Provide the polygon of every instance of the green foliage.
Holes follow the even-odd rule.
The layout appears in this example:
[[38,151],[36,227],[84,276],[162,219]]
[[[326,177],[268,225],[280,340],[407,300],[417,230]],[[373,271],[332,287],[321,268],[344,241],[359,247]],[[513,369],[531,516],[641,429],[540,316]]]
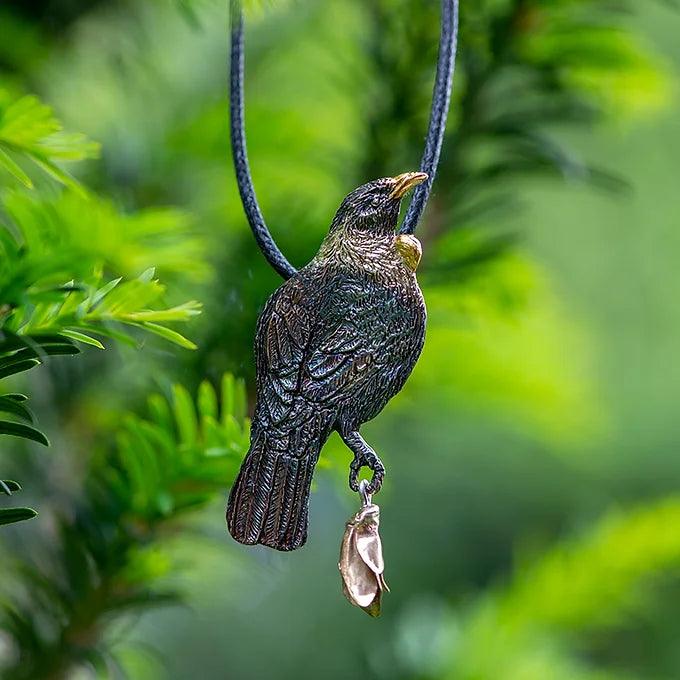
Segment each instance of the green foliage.
[[607,417],[598,404],[598,396],[590,378],[594,353],[582,324],[563,306],[546,273],[533,259],[515,250],[506,250],[480,266],[470,267],[454,288],[441,282],[427,289],[428,321],[428,339],[421,358],[409,382],[406,398],[426,403],[433,399],[433,408],[482,411],[492,405],[495,417],[515,427],[528,425],[541,439],[558,443],[579,444],[606,431]]
[[[22,373],[38,365],[48,356],[76,354],[80,351],[74,342],[62,335],[49,334],[21,337],[0,325],[0,380]],[[0,435],[8,435],[21,438],[48,446],[49,442],[46,436],[32,425],[34,419],[32,414],[26,406],[27,396],[17,393],[0,394]],[[37,513],[29,508],[0,508],[0,524],[7,524],[34,517]],[[16,483],[0,485],[0,489],[8,495],[22,488]],[[7,415],[12,419],[6,420]]]
[[[548,440],[586,441],[607,422],[591,380],[592,350],[571,311],[561,306],[548,276],[520,244],[521,189],[530,180],[561,180],[621,193],[627,182],[575,147],[569,131],[609,120],[651,115],[668,103],[672,84],[663,62],[625,22],[621,6],[587,0],[570,0],[554,3],[520,0],[461,5],[461,35],[450,121],[434,194],[418,234],[425,246],[419,279],[423,282],[431,319],[426,349],[405,397],[424,399],[438,385],[435,400],[461,408],[483,408]],[[433,49],[438,39],[438,3],[381,0],[361,5],[368,30],[363,43],[366,68],[355,91],[364,97],[365,122],[358,180],[385,175],[417,166],[431,93]]]
[[169,308],[152,309],[163,296],[165,289],[154,276],[154,269],[149,269],[137,278],[127,281],[117,278],[104,283],[101,279],[101,275],[93,277],[90,281],[77,284],[70,283],[61,287],[28,291],[28,303],[16,308],[7,315],[5,327],[11,332],[27,336],[34,336],[45,333],[59,333],[68,338],[104,349],[102,344],[87,334],[92,333],[124,341],[134,346],[136,342],[133,338],[117,329],[117,324],[144,329],[186,348],[195,349],[195,345],[180,334],[164,325],[168,322],[186,321],[199,312],[200,304],[193,301]]
[[125,420],[123,429],[118,438],[118,452],[122,473],[107,481],[109,485],[125,496],[125,503],[135,515],[150,523],[159,521],[168,516],[177,517],[180,513],[206,504],[219,492],[231,485],[241,460],[248,446],[248,429],[245,414],[245,393],[243,384],[229,375],[224,375],[221,387],[220,410],[216,392],[208,382],[201,383],[195,404],[187,390],[179,385],[174,385],[171,403],[157,394],[149,399],[150,418],[145,420],[131,414]]
[[116,447],[103,449],[91,457],[84,475],[85,490],[74,506],[57,514],[57,541],[46,550],[36,550],[33,564],[25,564],[2,584],[6,606],[1,626],[21,654],[12,667],[3,669],[9,678],[32,680],[51,676],[57,667],[68,673],[79,667],[99,668],[109,664],[112,652],[105,640],[106,627],[131,611],[179,602],[182,596],[163,585],[163,577],[176,568],[164,550],[165,536],[178,528],[184,516],[217,498],[232,483],[249,441],[249,426],[245,415],[246,401],[243,383],[225,374],[218,393],[207,381],[200,385],[195,401],[184,387],[175,384],[170,399],[154,394],[149,399],[146,419],[129,413],[119,424]]
[[[611,512],[580,537],[562,540],[542,556],[526,556],[517,566],[509,583],[482,595],[460,616],[449,615],[440,620],[442,629],[434,635],[442,644],[435,654],[438,662],[431,676],[453,680],[541,680],[548,677],[569,680],[588,680],[631,677],[615,668],[597,668],[597,645],[602,643],[603,637],[626,625],[635,614],[646,610],[663,593],[664,574],[676,578],[680,559],[680,500],[675,496],[631,510]],[[419,625],[415,617],[410,625]]]
[[[441,677],[579,680],[620,677],[633,663],[608,664],[599,646],[629,624],[636,643],[656,621],[654,585],[675,566],[675,541],[663,529],[677,525],[676,509],[624,513],[582,539],[561,542],[546,555],[527,554],[505,587],[510,545],[563,530],[621,491],[648,499],[674,483],[673,454],[658,468],[646,456],[675,445],[668,424],[655,429],[630,409],[631,430],[644,442],[644,466],[633,441],[610,442],[611,469],[593,453],[613,399],[594,387],[608,371],[621,373],[633,391],[643,373],[641,351],[612,370],[610,354],[621,341],[617,322],[595,361],[587,314],[575,313],[534,249],[524,248],[521,198],[552,181],[623,190],[621,163],[613,157],[603,163],[593,131],[584,145],[578,132],[656,112],[670,98],[666,67],[642,38],[637,4],[588,0],[487,0],[462,4],[460,51],[448,136],[433,199],[419,233],[426,250],[420,273],[431,316],[425,353],[402,397],[366,433],[390,464],[390,482],[382,499],[389,568],[396,582],[385,621],[368,635],[350,612],[336,612],[332,531],[321,532],[312,552],[248,564],[248,610],[240,610],[230,551],[190,562],[217,613],[210,626],[205,603],[196,619],[144,617],[143,643],[160,640],[178,678],[200,669],[209,677],[257,675],[258,663],[276,663],[276,674],[310,678],[316,670],[381,678]],[[0,313],[20,345],[9,353],[8,371],[29,366],[110,338],[139,342],[141,325],[179,341],[171,324],[197,311],[175,303],[195,297],[207,305],[195,352],[127,358],[107,372],[106,353],[89,351],[82,374],[55,360],[40,408],[62,427],[49,429],[58,456],[13,456],[40,499],[43,520],[4,534],[5,671],[11,678],[63,678],[84,667],[84,674],[121,675],[111,652],[129,649],[128,613],[150,613],[155,605],[178,602],[170,537],[186,534],[186,520],[229,487],[247,440],[244,391],[228,386],[221,398],[208,386],[189,397],[204,375],[252,371],[251,346],[255,315],[277,282],[253,244],[230,173],[224,67],[226,44],[226,3],[213,0],[72,1],[67,16],[81,17],[69,31],[55,17],[54,3],[41,2],[42,21],[0,22],[12,39],[0,42],[0,58],[17,70],[10,77],[38,89],[72,127],[104,142],[102,162],[83,166],[82,181],[102,191],[76,193],[40,179],[40,169],[25,149],[5,152],[40,191],[27,191],[21,173],[0,171],[12,188],[2,193],[0,288],[12,303]],[[283,250],[299,266],[311,258],[343,194],[368,178],[415,168],[422,148],[438,35],[439,3],[402,0],[265,2],[247,3],[247,127],[258,198]],[[403,640],[391,623],[417,589],[457,605],[443,625],[406,623]],[[1,421],[32,428],[26,403],[11,393],[0,397]],[[186,386],[149,399],[147,417],[139,409],[149,375],[163,387],[179,376]],[[546,455],[566,441],[583,453],[577,476],[568,460]],[[600,257],[604,249],[566,239],[573,261]],[[400,668],[380,661],[385,640],[414,661]],[[186,284],[186,296],[165,295],[149,270],[155,266],[162,281]],[[669,623],[654,645],[674,648],[678,632]],[[630,269],[661,268],[660,257],[642,260],[634,252]],[[646,297],[649,290],[630,273],[632,298]],[[582,217],[604,239],[621,233]],[[651,340],[653,318],[632,312]],[[639,677],[675,677],[648,665]],[[547,240],[558,237],[549,219],[540,227]],[[611,308],[636,304],[618,291]],[[649,410],[662,414],[656,385]],[[200,287],[214,267],[216,279],[207,290]],[[151,206],[180,203],[186,211]]]
[[14,99],[9,92],[0,87],[0,166],[26,187],[32,188],[34,183],[15,158],[29,161],[61,183],[77,191],[83,192],[81,185],[69,174],[62,169],[58,163],[65,161],[74,161],[98,156],[99,146],[82,134],[65,132],[60,123],[54,116],[51,109],[34,96],[25,96],[19,99]]
[[644,116],[657,111],[668,104],[671,90],[667,68],[640,37],[621,26],[610,8],[601,3],[573,1],[560,3],[527,3],[517,19],[518,28],[515,47],[517,55],[538,70],[547,71],[561,87],[583,96],[586,102],[590,101],[607,115],[619,118]]
[[[0,508],[0,525],[8,524],[33,518],[37,515],[36,511],[30,508],[22,507],[16,507],[14,508]],[[10,480],[0,480],[0,492],[10,496],[15,492],[20,491],[21,487],[17,482]],[[3,410],[3,401],[12,399],[7,395],[0,397],[0,411]],[[0,432],[2,432],[2,425],[0,422]],[[21,395],[11,395],[14,396],[23,396]]]
[[[66,191],[55,197],[26,192],[5,192],[2,199],[8,226],[19,234],[17,246],[22,250],[21,257],[7,258],[0,269],[3,300],[7,299],[6,280],[27,272],[36,280],[46,277],[63,276],[86,277],[92,273],[93,263],[103,263],[105,267],[118,275],[133,276],[153,266],[166,277],[179,275],[194,280],[204,279],[209,269],[205,263],[205,247],[195,232],[191,217],[184,211],[172,208],[148,208],[133,212],[122,212],[110,200],[90,194],[87,198]],[[32,285],[32,281],[19,281],[20,286]]]
[[[582,181],[608,189],[620,189],[626,185],[621,179],[586,159],[565,140],[564,130],[598,122],[614,114],[619,117],[653,113],[669,102],[670,79],[659,59],[623,23],[619,6],[601,2],[577,0],[554,3],[519,0],[507,2],[480,2],[461,9],[461,44],[452,109],[453,122],[442,159],[438,181],[453,188],[444,203],[435,197],[424,233],[431,239],[466,226],[483,227],[477,245],[481,255],[498,245],[498,229],[489,229],[489,222],[516,206],[516,196],[508,190],[508,183],[527,177],[557,177],[571,181]],[[367,147],[365,176],[379,176],[397,165],[414,164],[423,130],[430,84],[420,83],[418,76],[431,67],[432,52],[424,46],[436,44],[435,6],[426,11],[410,3],[387,0],[370,4],[372,77],[387,71],[388,87],[365,89],[372,96],[370,128],[377,141]],[[451,273],[456,271],[460,261],[445,248],[427,263]],[[383,40],[384,33],[401,35],[401,40]]]
[[[181,269],[176,250],[181,244],[195,251],[195,243],[181,240],[186,230],[184,217],[172,211],[151,211],[135,216],[120,216],[107,201],[87,196],[74,179],[55,164],[56,160],[79,160],[93,155],[97,147],[82,135],[65,133],[49,108],[32,96],[12,101],[6,90],[0,90],[0,165],[31,190],[35,185],[8,153],[29,160],[79,195],[64,193],[56,199],[35,198],[17,192],[2,196],[5,223],[0,223],[0,379],[20,374],[44,362],[50,356],[79,354],[81,344],[105,348],[93,334],[137,345],[135,338],[119,329],[120,325],[143,330],[191,350],[197,346],[166,324],[185,321],[199,313],[200,304],[193,301],[171,307],[162,305],[165,290],[150,268],[134,279],[104,278],[104,268],[125,273],[148,259],[152,248],[166,270]],[[0,411],[11,418],[0,420],[0,433],[50,445],[46,436],[32,425],[33,417],[23,403],[27,397],[11,393],[0,396]],[[24,508],[4,510],[2,525],[35,516],[35,511]],[[90,217],[85,231],[83,215]]]

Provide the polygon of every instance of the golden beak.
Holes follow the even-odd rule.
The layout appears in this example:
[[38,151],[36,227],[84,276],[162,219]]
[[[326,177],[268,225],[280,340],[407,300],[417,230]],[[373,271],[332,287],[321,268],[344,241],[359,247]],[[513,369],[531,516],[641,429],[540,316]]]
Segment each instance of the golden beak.
[[393,198],[400,199],[412,188],[420,184],[428,179],[428,174],[421,172],[405,172],[393,178],[395,184],[390,195]]

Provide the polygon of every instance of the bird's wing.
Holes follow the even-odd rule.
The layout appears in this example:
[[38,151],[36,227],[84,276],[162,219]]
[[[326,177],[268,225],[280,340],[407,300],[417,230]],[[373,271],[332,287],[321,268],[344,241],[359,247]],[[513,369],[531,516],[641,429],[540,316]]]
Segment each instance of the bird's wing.
[[307,351],[314,322],[312,291],[297,276],[291,278],[273,294],[267,303],[258,321],[255,346],[257,378],[257,402],[255,416],[256,421],[263,419],[270,424],[278,424],[290,417],[293,408],[300,409],[296,399],[299,395],[300,374]]
[[258,326],[256,348],[258,383],[258,409],[270,424],[301,425],[311,412],[337,412],[342,400],[353,398],[366,384],[389,376],[389,365],[400,362],[400,335],[403,325],[397,313],[391,313],[389,301],[366,299],[366,294],[345,276],[320,281],[306,281],[294,276],[273,294],[262,314]]

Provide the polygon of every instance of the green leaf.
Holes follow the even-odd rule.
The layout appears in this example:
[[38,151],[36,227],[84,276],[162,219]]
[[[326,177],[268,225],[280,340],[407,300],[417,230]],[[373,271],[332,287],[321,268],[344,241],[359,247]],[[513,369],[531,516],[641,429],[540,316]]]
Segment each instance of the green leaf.
[[60,130],[61,126],[53,116],[49,107],[45,105],[36,97],[32,95],[28,95],[9,103],[4,110],[0,119],[0,139],[20,147],[29,148],[41,139]]
[[133,337],[121,331],[114,329],[107,325],[96,326],[89,324],[82,324],[80,328],[94,334],[109,338],[135,348],[139,348],[140,343]]
[[175,385],[173,388],[173,408],[180,436],[180,442],[183,444],[192,444],[196,442],[198,429],[195,408],[189,392],[182,385]]
[[27,425],[22,424],[9,421],[0,421],[0,434],[10,435],[28,439],[42,444],[49,447],[49,441],[43,433],[36,429]]
[[200,415],[204,417],[209,416],[215,419],[218,417],[218,410],[217,397],[214,389],[210,382],[205,380],[200,383],[198,394],[198,410]]
[[42,334],[26,335],[22,336],[6,331],[3,331],[4,337],[0,342],[0,353],[5,353],[29,346],[33,343],[43,346],[54,344],[64,344],[64,338],[56,334],[40,333]]
[[146,283],[150,283],[154,279],[155,273],[155,267],[150,267],[143,272],[138,278],[139,281]]
[[17,363],[4,366],[0,366],[0,378],[4,378],[28,370],[41,363],[38,359],[30,359],[29,360],[21,361]]
[[122,281],[122,277],[119,277],[110,281],[96,291],[92,298],[91,307],[94,307],[107,295]]
[[142,310],[129,312],[124,315],[123,319],[139,322],[180,321],[184,321],[191,317],[201,313],[201,304],[195,301],[188,302],[165,310]]
[[195,344],[179,333],[171,329],[161,325],[149,322],[144,322],[140,324],[135,324],[167,340],[184,348],[192,350],[198,349]]
[[78,182],[55,164],[55,160],[73,161],[98,156],[99,146],[80,133],[67,133],[62,131],[61,124],[54,116],[51,109],[34,96],[25,96],[12,101],[4,89],[0,89],[0,147],[0,164],[27,187],[32,188],[33,184],[24,171],[5,152],[21,155],[30,160],[60,182],[78,191],[84,192]]
[[235,380],[235,395],[233,416],[239,421],[245,420],[247,413],[247,402],[245,384],[243,379],[240,378]]
[[60,332],[60,334],[69,338],[76,341],[96,347],[99,349],[105,349],[104,345],[96,339],[81,332],[75,331],[71,329],[65,329]]
[[25,186],[28,188],[33,188],[33,183],[31,179],[9,155],[0,147],[0,166],[4,167],[4,168]]
[[30,358],[44,359],[47,356],[52,356],[73,355],[78,354],[82,351],[67,339],[63,339],[61,344],[40,345],[28,346],[18,351],[11,356],[0,359],[0,366],[15,364]]
[[10,413],[18,417],[31,422],[33,421],[33,417],[30,411],[20,402],[7,395],[0,395],[0,412]]
[[0,525],[4,525],[34,518],[38,513],[33,509],[25,507],[18,508],[0,509]]
[[148,400],[148,406],[152,421],[166,431],[174,434],[174,423],[168,402],[164,397],[159,394],[152,394]]
[[81,185],[79,181],[58,166],[53,162],[47,159],[31,154],[31,159],[49,175],[69,188],[82,198],[87,198],[88,194],[86,189]]
[[16,492],[21,490],[21,486],[18,482],[11,480],[0,480],[0,492],[4,493],[7,495],[12,495],[12,493]]
[[91,140],[85,135],[81,133],[69,133],[61,131],[48,136],[41,142],[41,148],[47,151],[52,158],[68,161],[73,161],[98,157],[100,149],[100,144]]
[[222,378],[221,385],[222,420],[223,425],[227,423],[227,418],[233,415],[235,403],[235,380],[233,374],[225,373]]

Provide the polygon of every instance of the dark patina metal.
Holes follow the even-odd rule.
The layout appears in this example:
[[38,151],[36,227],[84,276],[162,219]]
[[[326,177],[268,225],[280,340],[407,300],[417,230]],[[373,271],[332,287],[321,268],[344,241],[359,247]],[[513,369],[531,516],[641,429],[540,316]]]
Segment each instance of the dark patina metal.
[[383,481],[384,467],[377,454],[360,436],[359,426],[376,416],[404,384],[413,369],[424,342],[426,309],[415,275],[421,248],[415,236],[395,233],[401,199],[409,189],[428,179],[425,173],[405,173],[394,178],[379,179],[357,188],[344,199],[314,260],[292,276],[270,297],[258,321],[255,344],[257,380],[257,400],[252,424],[250,448],[230,495],[226,519],[233,538],[245,544],[263,544],[279,550],[291,551],[306,543],[309,493],[314,469],[324,442],[335,429],[355,455],[350,470],[350,487],[357,492],[359,468],[366,466],[373,472],[367,493],[377,493]]

